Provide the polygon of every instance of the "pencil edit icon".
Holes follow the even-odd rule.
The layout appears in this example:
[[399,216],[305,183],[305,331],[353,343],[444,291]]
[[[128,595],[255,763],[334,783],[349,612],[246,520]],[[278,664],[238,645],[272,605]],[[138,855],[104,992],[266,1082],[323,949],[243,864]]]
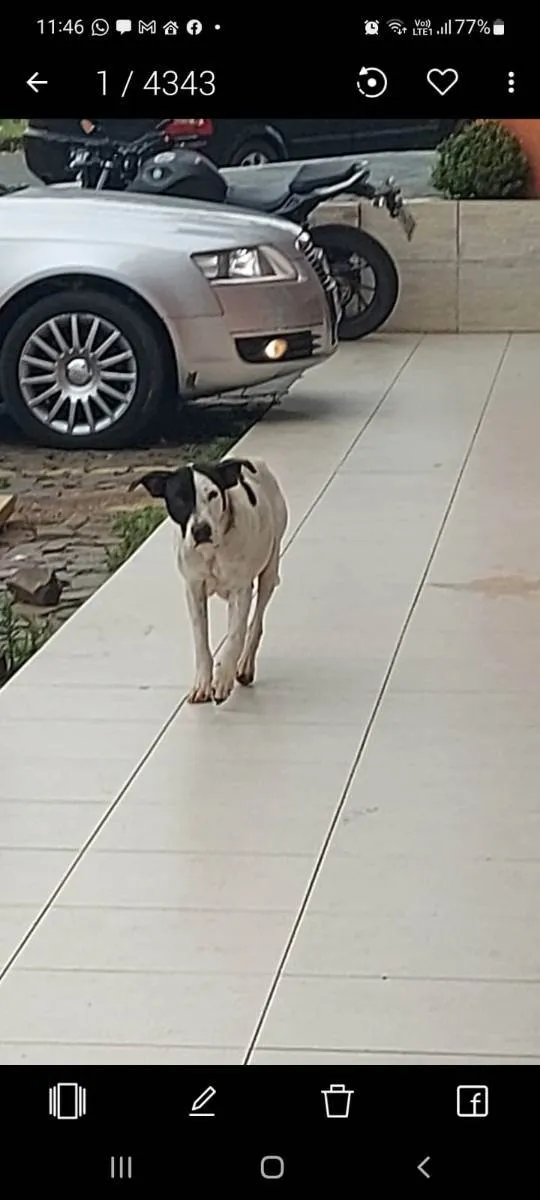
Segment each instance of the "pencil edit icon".
[[216,1116],[214,1111],[208,1111],[207,1106],[217,1093],[215,1087],[209,1086],[193,1101],[189,1115],[195,1117],[203,1116],[210,1117]]

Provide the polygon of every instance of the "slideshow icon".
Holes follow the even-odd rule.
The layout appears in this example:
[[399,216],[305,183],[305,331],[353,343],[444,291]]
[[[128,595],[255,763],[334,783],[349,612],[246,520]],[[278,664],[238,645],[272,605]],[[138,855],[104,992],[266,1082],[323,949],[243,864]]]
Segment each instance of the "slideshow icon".
[[49,1115],[59,1120],[76,1120],[86,1115],[86,1088],[74,1083],[61,1082],[49,1088]]

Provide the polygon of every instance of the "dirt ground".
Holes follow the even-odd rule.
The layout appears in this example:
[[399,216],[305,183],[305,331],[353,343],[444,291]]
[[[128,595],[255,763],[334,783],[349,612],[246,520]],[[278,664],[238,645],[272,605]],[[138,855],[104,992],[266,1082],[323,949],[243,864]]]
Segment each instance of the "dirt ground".
[[181,431],[174,429],[151,445],[129,450],[68,452],[47,450],[24,443],[16,430],[5,420],[0,420],[0,492],[16,496],[16,509],[6,524],[0,526],[0,594],[13,571],[28,560],[43,563],[55,570],[63,586],[61,598],[53,610],[19,607],[22,615],[36,617],[47,616],[53,628],[69,617],[108,577],[107,550],[118,542],[112,527],[116,515],[123,511],[149,506],[149,498],[143,490],[128,494],[129,482],[153,466],[172,468],[184,462],[221,457],[268,408],[270,402],[266,399],[228,404],[204,402],[185,409],[181,417]]

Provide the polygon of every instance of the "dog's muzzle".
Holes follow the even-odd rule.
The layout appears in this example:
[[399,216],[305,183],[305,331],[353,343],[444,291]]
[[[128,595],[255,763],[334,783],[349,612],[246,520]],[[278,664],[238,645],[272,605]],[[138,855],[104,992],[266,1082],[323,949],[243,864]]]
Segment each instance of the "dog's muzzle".
[[210,543],[212,539],[212,531],[210,526],[207,522],[203,522],[192,527],[192,535],[195,545],[201,545]]

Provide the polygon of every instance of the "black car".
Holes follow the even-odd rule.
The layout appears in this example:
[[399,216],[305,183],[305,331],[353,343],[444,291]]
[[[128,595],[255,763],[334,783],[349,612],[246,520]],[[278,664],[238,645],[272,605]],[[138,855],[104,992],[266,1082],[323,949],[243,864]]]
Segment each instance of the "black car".
[[306,159],[361,154],[377,151],[409,150],[433,148],[451,132],[457,122],[449,120],[426,119],[406,120],[383,118],[369,120],[351,117],[343,119],[299,119],[237,120],[219,119],[204,123],[210,128],[199,135],[205,139],[205,152],[220,166],[253,165],[290,159]]
[[[377,151],[433,148],[456,127],[457,121],[445,119],[351,119],[215,119],[172,119],[165,121],[130,119],[99,119],[99,132],[121,141],[129,142],[160,125],[175,140],[199,146],[219,166],[252,165],[278,161],[361,154]],[[68,164],[70,155],[69,142],[54,141],[54,134],[80,138],[82,134],[80,120],[31,119],[24,141],[24,150],[27,167],[45,183],[67,182],[70,178]]]

